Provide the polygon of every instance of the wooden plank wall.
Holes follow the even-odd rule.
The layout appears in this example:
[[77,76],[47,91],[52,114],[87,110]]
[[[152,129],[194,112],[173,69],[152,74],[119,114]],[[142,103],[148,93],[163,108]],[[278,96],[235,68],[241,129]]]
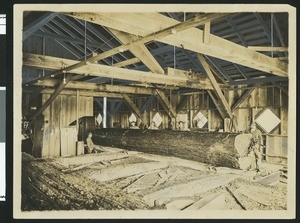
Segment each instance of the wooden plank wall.
[[[252,121],[252,117],[254,114],[254,117],[265,108],[269,108],[281,119],[281,123],[271,134],[286,136],[288,134],[287,129],[288,115],[288,97],[276,87],[272,87],[270,88],[256,88],[246,100],[237,108],[233,114],[237,117],[238,131],[245,131],[249,130],[249,126]],[[208,123],[203,127],[212,131],[217,131],[220,129],[224,129],[224,122],[209,96],[206,92],[193,95],[180,113],[188,114],[189,119],[192,119],[200,111],[209,119]],[[158,101],[155,98],[151,103],[148,108],[143,114],[149,124],[153,117],[157,111],[163,118],[163,123],[161,128],[164,129],[169,127],[170,118],[168,117],[167,113],[160,105]],[[131,112],[124,104],[112,119],[115,126],[119,125],[123,128],[128,128],[128,117],[130,116]],[[235,91],[230,91],[224,92],[226,99],[231,107],[239,97],[243,94],[244,90],[237,90]],[[171,102],[174,108],[177,106],[182,98],[180,95],[172,95]],[[147,99],[146,97],[141,97],[134,100],[138,108],[141,108]],[[190,128],[194,128],[196,126],[189,126]]]
[[[44,117],[43,142],[42,153],[42,157],[53,156],[61,156],[61,129],[69,126],[72,122],[76,121],[77,117],[76,118],[77,113],[76,109],[77,105],[76,95],[72,96],[68,95],[59,95],[54,101],[43,113]],[[93,116],[93,98],[80,96],[79,101],[79,117],[89,116]],[[48,94],[44,94],[42,98],[43,103],[51,96]],[[76,136],[77,139],[77,133]]]
[[287,140],[288,142],[288,137],[284,136],[280,136],[268,135],[266,138],[266,154],[269,155],[265,158],[268,162],[277,163],[287,163],[288,151],[288,147]]

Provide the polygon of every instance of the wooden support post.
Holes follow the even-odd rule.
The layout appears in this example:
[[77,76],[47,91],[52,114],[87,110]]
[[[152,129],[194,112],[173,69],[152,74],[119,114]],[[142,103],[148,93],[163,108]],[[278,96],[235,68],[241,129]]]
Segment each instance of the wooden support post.
[[213,87],[217,97],[218,101],[220,101],[220,108],[225,111],[224,112],[225,118],[232,118],[232,115],[231,110],[228,103],[221,90],[221,89],[212,73],[208,64],[205,60],[202,54],[197,54],[199,59],[201,62]]
[[79,131],[79,110],[80,104],[79,106],[80,98],[79,100],[80,95],[79,94],[79,90],[77,90],[76,93],[76,102],[77,100],[76,105],[76,120],[77,134]]
[[106,126],[107,122],[107,97],[103,97],[103,128],[107,128],[107,124]]
[[287,96],[289,95],[288,90],[288,88],[286,87],[280,86],[282,87],[278,87],[281,91],[282,92]]
[[140,118],[143,123],[146,123],[146,121],[140,111],[134,103],[127,94],[122,94],[124,99],[125,99],[125,104],[136,114],[138,118]]
[[204,24],[203,41],[205,44],[209,44],[210,36],[210,30],[211,22],[208,22]]
[[44,111],[48,108],[48,107],[57,97],[60,93],[65,87],[71,79],[72,75],[67,75],[67,77],[63,80],[61,82],[57,88],[56,88],[54,92],[50,97],[42,106],[31,118],[31,120],[33,120],[38,116]]
[[250,86],[253,88],[251,88],[246,90],[243,94],[234,104],[231,108],[232,112],[233,112],[248,98],[255,89],[255,85]]
[[176,110],[177,113],[179,113],[184,107],[190,99],[192,95],[184,95],[177,107]]
[[157,95],[156,93],[157,98],[160,103],[164,108],[167,112],[169,117],[172,118],[176,118],[177,114],[175,110],[172,107],[168,99],[162,91],[158,89],[156,89],[156,91]]

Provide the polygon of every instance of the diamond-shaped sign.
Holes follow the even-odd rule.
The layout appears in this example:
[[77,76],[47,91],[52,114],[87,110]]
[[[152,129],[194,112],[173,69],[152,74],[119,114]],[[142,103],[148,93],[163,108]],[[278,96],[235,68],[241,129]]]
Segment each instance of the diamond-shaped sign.
[[129,120],[130,123],[135,122],[137,122],[137,120],[136,116],[132,113],[128,120]]
[[255,122],[267,133],[271,132],[281,121],[270,109],[266,109],[256,118]]
[[100,126],[102,122],[103,119],[101,114],[99,112],[96,118],[96,122],[98,126]]
[[163,120],[159,113],[156,113],[152,120],[153,120],[154,124],[155,122],[156,127],[159,127],[161,124]]
[[199,111],[195,117],[193,118],[193,122],[194,120],[197,124],[198,129],[199,128],[203,128],[207,122],[209,120]]

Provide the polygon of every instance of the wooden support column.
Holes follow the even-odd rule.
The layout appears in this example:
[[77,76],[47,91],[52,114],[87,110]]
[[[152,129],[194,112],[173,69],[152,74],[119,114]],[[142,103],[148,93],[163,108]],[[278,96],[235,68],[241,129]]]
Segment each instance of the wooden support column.
[[288,92],[288,87],[286,87],[280,86],[282,87],[278,87],[281,91],[282,92],[287,96],[289,95]]
[[251,85],[252,88],[246,90],[243,94],[234,104],[231,108],[232,112],[233,112],[248,98],[255,89],[255,85]]
[[218,103],[220,107],[224,112],[222,112],[224,116],[223,118],[232,118],[232,113],[228,103],[222,92],[220,87],[217,82],[208,64],[205,60],[202,54],[197,54],[199,59],[201,62],[213,87],[217,97],[216,100],[219,101]]
[[80,104],[79,106],[80,101],[79,96],[80,98],[79,91],[78,89],[76,92],[76,120],[77,134],[79,131],[79,110]]
[[138,118],[140,118],[143,123],[147,123],[146,122],[143,116],[140,111],[134,103],[127,94],[122,94],[123,97],[125,101],[125,103],[131,110],[132,108],[132,110]]
[[184,95],[176,109],[176,112],[179,113],[184,107],[190,99],[192,96],[193,95]]
[[56,88],[54,92],[50,97],[42,106],[31,118],[31,120],[33,120],[38,116],[44,111],[46,110],[44,109],[47,109],[50,104],[55,100],[60,93],[65,87],[71,79],[72,75],[67,75],[67,76],[64,81],[63,79],[57,88]]
[[103,97],[103,128],[107,128],[107,124],[106,126],[107,122],[107,97]]
[[177,114],[175,110],[172,107],[168,99],[162,91],[158,89],[156,89],[156,91],[157,95],[156,93],[157,98],[160,103],[164,108],[167,112],[169,117],[172,118],[176,118]]

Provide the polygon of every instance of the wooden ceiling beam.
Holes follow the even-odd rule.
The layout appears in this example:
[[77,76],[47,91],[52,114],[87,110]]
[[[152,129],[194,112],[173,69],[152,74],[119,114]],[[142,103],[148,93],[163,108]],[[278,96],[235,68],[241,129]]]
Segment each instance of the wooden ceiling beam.
[[[288,65],[285,63],[275,58],[270,57],[227,40],[211,34],[209,36],[209,44],[205,44],[203,40],[204,33],[201,29],[191,28],[183,31],[172,34],[163,38],[155,38],[157,40],[170,45],[174,45],[180,47],[203,54],[228,61],[279,76],[286,77],[288,76]],[[146,36],[180,23],[180,22],[159,13],[72,13],[67,14],[94,23],[125,32],[140,36]]]
[[[95,76],[100,77],[113,78],[123,80],[133,81],[143,83],[154,84],[167,85],[190,88],[201,89],[213,89],[209,81],[210,80],[202,80],[198,78],[189,78],[185,76],[173,75],[164,75],[148,72],[133,70],[126,69],[97,64],[90,63],[78,68],[72,70],[72,74],[79,74],[89,76]],[[58,70],[65,66],[71,66],[77,63],[78,61],[66,59],[47,56],[31,54],[26,54],[26,52],[23,56],[23,65],[40,69],[53,70]],[[37,83],[38,82],[31,82],[27,85]]]
[[[131,86],[110,85],[108,84],[100,84],[88,82],[76,81],[70,81],[65,87],[66,89],[81,90],[90,90],[98,92],[110,92],[119,93],[136,94],[153,95],[155,94],[155,90],[154,88],[150,88]],[[50,79],[48,80],[44,80],[39,82],[35,84],[35,86],[50,87],[56,86],[59,81],[59,80]]]
[[[143,44],[174,34],[190,28],[205,24],[205,23],[218,18],[222,17],[227,14],[221,14],[208,13],[204,14],[199,14],[192,18],[182,23],[176,24],[174,25],[150,34],[142,38],[138,38],[137,40],[124,45],[119,46],[110,50],[100,53],[95,54],[94,56],[87,59],[53,72],[49,74],[45,75],[30,82],[29,84],[32,84],[40,80],[48,79],[48,78],[57,76],[64,72],[69,72],[82,67],[90,63],[94,63],[98,61],[119,53],[129,50],[131,47],[136,46]],[[70,13],[73,14],[75,13]]]

